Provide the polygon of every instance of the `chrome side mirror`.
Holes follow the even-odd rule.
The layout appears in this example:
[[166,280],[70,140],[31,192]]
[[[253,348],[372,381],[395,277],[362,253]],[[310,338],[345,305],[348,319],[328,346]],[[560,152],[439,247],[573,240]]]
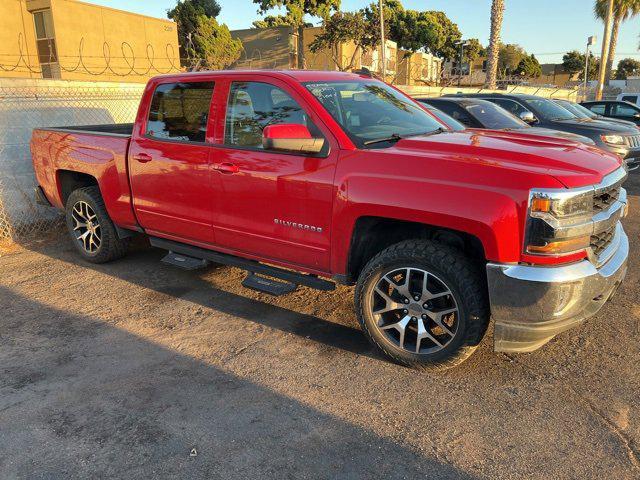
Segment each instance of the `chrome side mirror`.
[[529,124],[532,124],[537,122],[535,115],[531,112],[527,110],[523,111],[519,114],[519,118],[525,122]]

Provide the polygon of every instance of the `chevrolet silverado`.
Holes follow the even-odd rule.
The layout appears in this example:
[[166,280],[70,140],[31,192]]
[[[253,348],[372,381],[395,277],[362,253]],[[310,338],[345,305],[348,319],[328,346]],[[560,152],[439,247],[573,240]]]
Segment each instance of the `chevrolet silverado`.
[[367,74],[302,71],[217,71],[158,76],[147,83],[134,124],[35,129],[30,142],[39,202],[64,210],[71,240],[84,260],[101,264],[124,256],[131,237],[142,232],[154,246],[168,250],[164,262],[192,270],[213,261],[247,270],[243,286],[281,296],[303,285],[322,290],[334,289],[336,283],[355,285],[356,314],[364,333],[376,348],[398,363],[419,368],[440,369],[457,365],[473,354],[493,319],[494,349],[501,352],[532,352],[561,332],[597,313],[625,277],[629,243],[620,221],[627,211],[627,196],[622,184],[628,175],[618,156],[591,146],[564,139],[490,130],[452,131],[411,98]]

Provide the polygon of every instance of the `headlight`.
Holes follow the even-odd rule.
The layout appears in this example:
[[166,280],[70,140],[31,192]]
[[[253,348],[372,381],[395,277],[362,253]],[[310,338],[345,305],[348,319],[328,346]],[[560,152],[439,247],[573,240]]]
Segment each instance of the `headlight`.
[[601,138],[603,142],[614,145],[624,145],[625,143],[624,137],[620,135],[602,135]]
[[574,253],[587,248],[590,244],[590,232],[584,228],[585,222],[593,215],[593,189],[581,191],[561,190],[534,190],[530,191],[529,208],[529,217],[527,221],[525,240],[525,253],[540,255],[554,255]]

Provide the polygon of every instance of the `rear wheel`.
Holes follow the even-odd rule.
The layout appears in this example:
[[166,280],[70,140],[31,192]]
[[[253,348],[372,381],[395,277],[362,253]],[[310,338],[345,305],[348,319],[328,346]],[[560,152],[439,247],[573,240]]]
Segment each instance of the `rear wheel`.
[[478,268],[459,252],[447,246],[424,240],[413,240],[399,243],[387,248],[370,260],[361,273],[356,289],[356,304],[359,320],[366,335],[375,346],[395,361],[408,366],[427,369],[444,369],[458,365],[468,358],[476,349],[486,330],[489,319],[485,283]]
[[66,204],[66,223],[74,245],[83,258],[93,263],[103,263],[120,258],[126,254],[129,239],[120,239],[113,223],[109,217],[99,190],[97,186],[79,188],[71,193]]

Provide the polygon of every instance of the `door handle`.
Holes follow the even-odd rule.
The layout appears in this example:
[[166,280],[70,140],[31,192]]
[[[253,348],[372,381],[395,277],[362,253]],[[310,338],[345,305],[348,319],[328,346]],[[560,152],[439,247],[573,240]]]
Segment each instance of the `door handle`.
[[133,156],[134,159],[141,163],[146,163],[152,160],[152,157],[149,155],[145,153],[140,153]]
[[237,165],[231,163],[225,162],[226,163],[215,164],[213,165],[213,169],[219,171],[224,174],[230,174],[237,173],[241,170],[240,169]]

